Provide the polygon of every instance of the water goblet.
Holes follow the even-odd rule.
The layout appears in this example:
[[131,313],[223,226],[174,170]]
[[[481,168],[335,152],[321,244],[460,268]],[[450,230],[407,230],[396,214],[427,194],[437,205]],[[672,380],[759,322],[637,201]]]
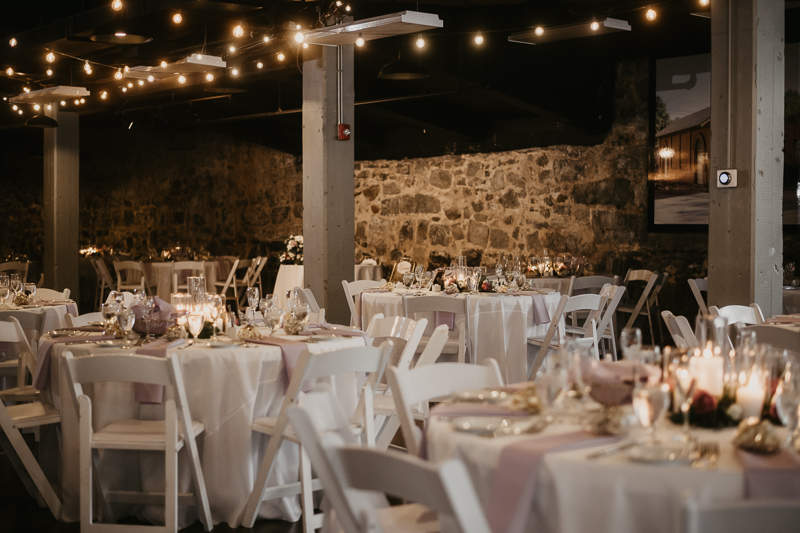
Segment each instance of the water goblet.
[[10,288],[10,280],[9,275],[4,273],[0,273],[0,288]]
[[108,330],[112,325],[112,320],[116,315],[117,311],[116,307],[116,303],[112,302],[109,302],[101,304],[101,314],[105,321],[105,326]]
[[23,290],[24,294],[28,297],[29,303],[33,304],[35,300],[36,291],[37,287],[34,283],[25,283]]
[[403,274],[403,278],[402,280],[404,285],[407,291],[409,289],[414,279],[414,274],[411,272],[407,272]]
[[498,261],[495,266],[495,273],[499,281],[503,279],[504,265],[502,261]]
[[219,318],[222,304],[218,295],[214,294],[207,295],[209,317],[211,318],[212,326],[212,334],[211,341],[215,342],[219,340],[217,336],[217,319]]
[[266,327],[270,330],[270,336],[274,335],[280,323],[282,316],[282,312],[279,308],[271,307],[264,312],[264,319]]
[[478,283],[475,277],[474,276],[470,276],[466,278],[466,280],[467,288],[470,294],[476,294],[477,292]]
[[417,283],[417,286],[419,286],[422,276],[425,272],[425,268],[423,264],[417,264],[414,269],[414,277]]
[[258,308],[263,316],[265,312],[265,311],[274,305],[272,299],[268,297],[265,297],[260,299]]
[[130,339],[130,335],[135,321],[135,314],[129,309],[127,310],[122,310],[117,316],[117,322],[124,333],[125,345],[124,343],[123,349],[130,349],[132,343]]
[[669,385],[662,383],[648,384],[637,383],[633,395],[632,405],[634,413],[643,427],[648,428],[648,442],[652,444],[660,442],[656,437],[657,425],[668,406],[668,399]]
[[679,393],[681,404],[680,408],[683,415],[683,429],[681,434],[675,437],[678,440],[685,443],[691,443],[691,434],[689,428],[689,415],[696,386],[696,380],[689,370],[688,361],[681,360],[674,363],[672,367],[672,380],[675,387],[675,391]]
[[514,282],[518,289],[522,289],[526,281],[526,278],[523,271],[519,270],[515,270],[514,275]]
[[187,323],[189,331],[192,334],[193,338],[192,344],[196,342],[200,333],[202,332],[205,320],[204,315],[198,312],[191,312],[187,318]]
[[259,291],[257,287],[248,287],[246,290],[246,298],[248,303],[250,307],[255,309],[259,302]]
[[141,307],[142,311],[142,316],[145,323],[146,329],[145,342],[149,342],[151,340],[150,331],[153,313],[155,308],[156,303],[154,297],[148,297],[143,300]]
[[133,303],[136,304],[141,304],[142,300],[146,297],[146,293],[143,289],[139,288],[136,288],[131,290],[131,292],[133,296]]
[[775,393],[776,401],[776,411],[782,423],[788,430],[786,444],[788,447],[797,431],[798,425],[798,408],[800,405],[800,375],[796,361],[791,360],[786,362]]
[[10,289],[16,294],[22,291],[23,287],[23,283],[21,279],[19,274],[13,272],[10,276]]
[[124,307],[124,294],[120,291],[116,291],[112,290],[109,294],[107,301],[112,302],[116,302],[119,306],[120,309]]
[[10,290],[7,286],[0,286],[0,306],[7,306],[9,297],[11,291]]
[[634,362],[639,362],[640,358],[640,352],[642,345],[642,331],[638,328],[624,328],[620,335],[620,346],[623,357],[627,360]]

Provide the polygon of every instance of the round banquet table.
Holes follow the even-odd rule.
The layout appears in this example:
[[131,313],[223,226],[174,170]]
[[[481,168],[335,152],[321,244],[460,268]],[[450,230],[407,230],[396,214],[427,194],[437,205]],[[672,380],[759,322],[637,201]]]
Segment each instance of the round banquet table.
[[783,290],[783,308],[782,310],[784,314],[793,314],[800,313],[800,288],[793,288],[789,289],[785,288]]
[[[719,430],[692,430],[700,441],[717,441],[721,447],[716,469],[694,469],[689,466],[640,464],[629,461],[624,452],[598,459],[587,460],[587,454],[603,447],[546,453],[531,475],[535,476],[535,487],[531,501],[520,503],[531,506],[524,531],[542,533],[642,533],[672,533],[679,530],[676,523],[683,493],[688,488],[700,502],[743,499],[745,486],[743,470],[730,443],[734,429]],[[504,447],[516,442],[579,430],[579,426],[564,424],[551,424],[542,433],[535,435],[488,438],[454,431],[446,419],[432,416],[428,423],[427,438],[428,459],[438,463],[453,458],[461,459],[466,466],[479,498],[488,516],[493,493],[503,486],[494,484],[499,460]],[[664,439],[680,429],[668,423],[659,432]]]
[[[486,293],[469,296],[469,312],[471,344],[475,352],[473,356],[474,362],[480,363],[487,358],[495,358],[507,383],[521,382],[528,379],[528,337],[544,336],[549,325],[549,321],[539,325],[534,325],[533,302],[531,296],[517,296]],[[402,297],[407,292],[404,288],[388,293],[361,292],[361,308],[362,324],[365,329],[374,314],[382,313],[386,316],[404,316]],[[544,295],[546,307],[551,316],[555,313],[561,295],[556,291]],[[428,324],[425,334],[430,335],[436,327],[434,313],[417,314],[417,319],[428,318]],[[460,295],[456,298],[465,298]]]
[[557,290],[562,294],[566,294],[569,288],[570,278],[547,277],[543,278],[528,278],[528,281],[531,287],[546,288]]
[[[277,297],[277,306],[283,309],[287,306],[286,292],[296,287],[304,287],[304,265],[290,265],[282,264],[279,268],[273,292]],[[382,279],[382,271],[380,265],[354,265],[354,280],[378,280]]]
[[[44,314],[41,334],[57,329],[65,327],[65,314],[70,312],[74,317],[78,315],[76,303],[72,302],[67,304],[45,305],[40,307],[7,309],[0,309],[0,320],[6,320],[7,317],[24,315],[25,314]],[[12,358],[16,358],[18,355],[14,349],[4,343],[0,343],[0,360]],[[38,338],[30,338],[30,334],[28,334],[32,350],[36,350],[38,345]]]
[[378,264],[374,265],[366,264],[359,264],[354,267],[354,281],[365,280],[371,280],[378,281],[383,278],[382,270],[382,266]]
[[[253,419],[266,416],[277,416],[284,398],[284,366],[280,348],[276,346],[260,345],[256,347],[237,346],[228,348],[191,347],[172,351],[179,359],[192,419],[204,423],[205,430],[198,438],[198,447],[214,524],[225,522],[234,528],[240,525],[247,500],[270,437],[251,431]],[[61,413],[60,475],[62,494],[61,521],[79,521],[79,422],[65,373],[61,367],[62,356],[69,350],[77,357],[95,354],[132,354],[119,348],[82,344],[54,344],[51,358],[50,384],[45,394]],[[164,490],[163,458],[137,452],[105,450],[101,464],[105,486],[120,490]],[[134,384],[104,383],[85,386],[84,390],[93,400],[93,425],[98,428],[118,417],[163,419],[163,405],[139,405],[134,401]],[[297,446],[285,442],[281,447],[267,485],[298,481],[299,456]],[[275,518],[297,521],[301,513],[299,498],[295,496],[262,502],[259,518]],[[354,375],[337,375],[328,380],[348,412],[355,412],[361,381]],[[362,336],[308,344],[308,351],[318,353],[349,347],[365,346]],[[181,451],[179,457],[179,492],[193,490],[187,452]],[[145,507],[143,517],[155,523],[163,522],[163,507]],[[197,519],[195,508],[180,507],[179,518],[181,528]]]

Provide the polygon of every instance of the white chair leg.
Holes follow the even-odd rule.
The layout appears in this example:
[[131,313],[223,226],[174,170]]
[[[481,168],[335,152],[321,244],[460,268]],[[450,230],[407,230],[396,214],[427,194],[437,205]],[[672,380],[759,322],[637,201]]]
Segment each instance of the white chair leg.
[[301,495],[302,517],[303,527],[304,533],[314,533],[315,528],[313,496],[312,477],[312,471],[309,457],[303,446],[300,444],[300,473]]
[[379,450],[387,450],[400,426],[400,420],[396,413],[388,417],[385,421],[381,429],[376,438],[375,448]]
[[165,423],[165,444],[166,448],[165,453],[165,531],[171,531],[177,533],[177,507],[178,495],[177,486],[178,464],[177,440],[178,432],[174,400],[167,400],[165,410],[166,410]]

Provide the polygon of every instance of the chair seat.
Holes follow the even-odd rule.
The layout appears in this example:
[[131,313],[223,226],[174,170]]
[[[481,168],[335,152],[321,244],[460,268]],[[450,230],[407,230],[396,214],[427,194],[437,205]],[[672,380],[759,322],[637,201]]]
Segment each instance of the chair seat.
[[[255,420],[252,425],[252,430],[269,435],[274,435],[275,426],[277,422],[277,417],[262,417]],[[300,438],[294,429],[291,424],[287,424],[282,438],[294,443],[300,443]],[[363,432],[363,428],[359,425],[351,423],[351,429],[353,430],[353,434],[357,435]]]
[[[164,449],[166,444],[165,431],[165,422],[161,420],[118,419],[112,422],[102,429],[92,434],[92,447],[102,449],[160,450]],[[192,421],[193,432],[195,437],[204,431],[204,425],[196,421]],[[183,435],[179,426],[178,435],[178,450],[183,446]]]
[[[392,395],[382,394],[378,394],[373,397],[373,409],[375,415],[389,415],[396,412],[396,404]],[[411,413],[415,418],[422,419],[423,414],[420,408],[419,404],[411,406]]]
[[[459,332],[455,330],[448,333],[450,333],[449,337],[444,346],[441,353],[444,354],[458,354],[459,348]],[[417,348],[416,353],[422,353],[422,352],[432,336],[428,335],[423,335]],[[455,334],[455,337],[452,335]]]
[[21,429],[60,422],[60,414],[54,407],[38,402],[32,402],[11,406],[7,406],[6,408],[17,428]]
[[[633,313],[635,309],[635,305],[629,305],[617,305],[616,311],[620,312],[629,313],[629,314]],[[647,316],[649,315],[649,312],[647,306],[643,306],[640,311],[640,314]]]
[[18,371],[19,360],[17,359],[8,360],[0,362],[0,376],[16,376]]
[[41,393],[40,391],[31,385],[24,385],[26,386],[10,388],[0,391],[0,399],[13,402],[26,401],[35,401],[40,397]]
[[[532,345],[542,346],[544,341],[544,336],[533,337],[527,338],[528,344],[534,344]],[[550,343],[550,346],[558,348],[559,344],[558,339],[555,335]]]
[[[440,531],[440,525],[437,513],[429,508],[421,504],[414,503],[412,504],[400,505],[378,509],[375,513],[384,533],[436,533]],[[340,533],[344,533],[343,529],[340,528],[336,530]]]

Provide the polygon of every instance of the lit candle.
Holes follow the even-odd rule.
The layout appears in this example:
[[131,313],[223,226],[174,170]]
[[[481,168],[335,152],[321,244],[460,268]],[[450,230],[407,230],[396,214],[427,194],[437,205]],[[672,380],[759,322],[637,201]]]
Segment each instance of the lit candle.
[[712,352],[711,343],[708,344],[701,354],[697,354],[689,360],[689,368],[691,373],[695,378],[697,382],[697,388],[706,392],[715,397],[721,397],[723,393],[724,375],[724,361],[721,356]]
[[747,385],[739,387],[736,394],[736,401],[742,408],[744,418],[754,416],[760,418],[762,411],[766,392],[759,379],[757,372],[753,371],[751,374],[750,379]]

